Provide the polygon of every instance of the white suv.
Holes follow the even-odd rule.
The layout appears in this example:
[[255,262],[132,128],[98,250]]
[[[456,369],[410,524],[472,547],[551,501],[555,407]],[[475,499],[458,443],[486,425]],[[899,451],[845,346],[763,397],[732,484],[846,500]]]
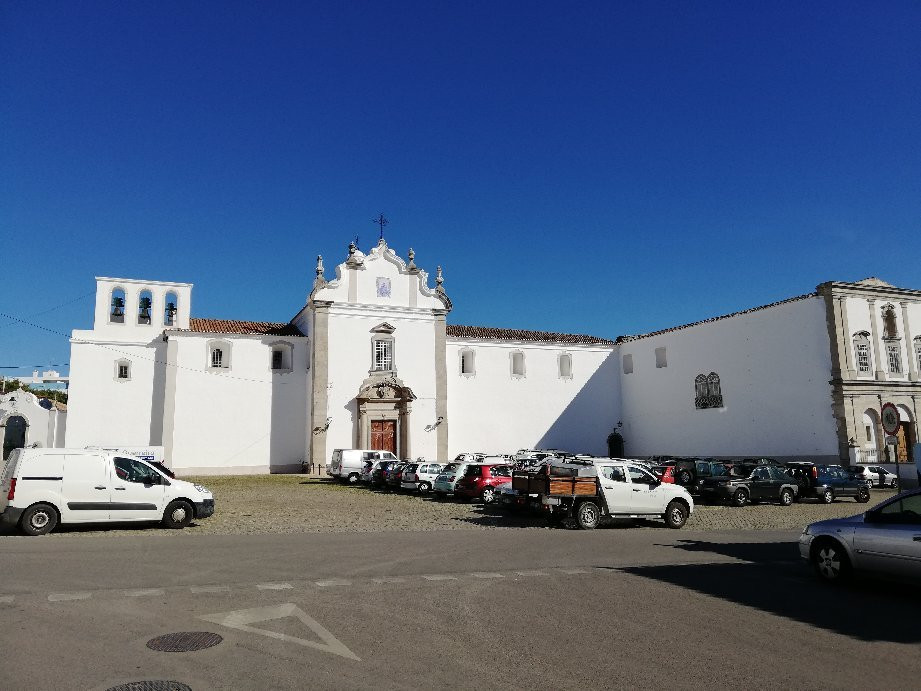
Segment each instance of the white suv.
[[410,463],[404,469],[401,478],[401,489],[417,490],[421,493],[425,493],[431,490],[436,479],[442,471],[443,465],[435,463]]

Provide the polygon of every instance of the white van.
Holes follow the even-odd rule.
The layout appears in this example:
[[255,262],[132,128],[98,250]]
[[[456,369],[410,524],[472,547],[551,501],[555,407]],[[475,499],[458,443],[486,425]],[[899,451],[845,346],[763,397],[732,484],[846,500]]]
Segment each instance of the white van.
[[394,454],[388,451],[361,449],[335,449],[332,454],[330,463],[327,469],[327,474],[332,477],[347,481],[351,484],[355,484],[359,482],[364,465],[369,462],[374,463],[378,461],[395,461],[399,460]]
[[18,526],[27,535],[40,535],[52,531],[58,524],[139,521],[160,521],[168,528],[185,528],[192,520],[210,517],[214,512],[214,500],[211,492],[202,486],[169,477],[147,463],[131,456],[102,450],[26,448],[14,450],[9,456],[0,479],[0,522]]

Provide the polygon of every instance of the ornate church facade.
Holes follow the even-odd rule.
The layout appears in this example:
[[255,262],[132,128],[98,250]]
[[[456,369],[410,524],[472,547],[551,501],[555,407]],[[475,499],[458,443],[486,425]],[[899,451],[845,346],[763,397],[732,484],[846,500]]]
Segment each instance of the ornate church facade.
[[[73,331],[66,446],[163,446],[166,461],[181,474],[229,474],[296,471],[306,462],[327,463],[334,448],[387,448],[402,458],[448,459],[465,450],[507,454],[521,448],[557,448],[603,456],[613,429],[623,437],[627,455],[769,456],[791,458],[882,460],[913,457],[921,397],[921,330],[921,292],[896,288],[875,279],[823,284],[813,293],[763,307],[648,334],[607,339],[581,335],[449,324],[452,305],[439,267],[433,279],[416,264],[412,249],[404,260],[382,240],[365,255],[353,243],[329,280],[319,257],[314,284],[302,308],[286,324],[191,317],[192,284],[98,277],[93,330]],[[883,403],[892,403],[901,417],[897,435],[884,433],[880,417]]]

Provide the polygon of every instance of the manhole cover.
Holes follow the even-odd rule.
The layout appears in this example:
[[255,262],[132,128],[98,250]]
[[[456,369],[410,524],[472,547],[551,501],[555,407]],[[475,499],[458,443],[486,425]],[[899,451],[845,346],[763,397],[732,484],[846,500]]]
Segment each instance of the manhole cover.
[[149,640],[146,645],[150,649],[163,652],[187,652],[205,649],[221,643],[223,639],[220,635],[208,632],[177,632],[163,635]]
[[128,683],[109,688],[107,691],[192,691],[191,687],[185,684],[179,682],[166,680],[149,680]]

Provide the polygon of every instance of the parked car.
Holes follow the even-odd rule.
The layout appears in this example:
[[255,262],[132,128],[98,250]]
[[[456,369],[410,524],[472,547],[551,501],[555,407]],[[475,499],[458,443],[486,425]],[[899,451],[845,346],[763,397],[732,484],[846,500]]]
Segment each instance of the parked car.
[[826,503],[831,503],[841,497],[851,497],[862,504],[870,500],[870,493],[865,481],[860,479],[840,466],[816,464],[805,462],[790,462],[784,466],[797,481],[801,498],[817,498]]
[[27,535],[40,535],[50,532],[59,524],[140,521],[159,521],[168,528],[184,528],[194,519],[203,519],[213,515],[215,507],[213,493],[199,485],[169,477],[141,459],[102,450],[28,448],[12,450],[0,478],[0,521],[17,526]]
[[727,474],[722,476],[702,479],[698,488],[703,498],[718,501],[728,501],[738,507],[744,506],[750,502],[765,501],[777,501],[784,506],[789,506],[797,499],[799,488],[797,481],[778,467],[769,465],[757,466],[747,477],[740,477]]
[[[691,491],[695,491],[701,480],[708,477],[721,476],[728,474],[726,463],[707,458],[675,458],[655,464],[651,467],[672,467],[672,479],[673,483],[682,485]],[[637,463],[631,459],[631,463]]]
[[880,466],[854,466],[849,470],[859,477],[867,481],[870,487],[881,487],[896,488],[898,484],[898,479],[897,475]]
[[652,471],[662,483],[675,484],[675,476],[674,474],[675,468],[672,464],[665,466],[653,466]]
[[845,579],[855,572],[881,573],[908,579],[916,584],[921,582],[921,488],[902,493],[857,516],[816,522],[807,526],[800,537],[799,544],[800,556],[811,563],[820,579],[831,582]]
[[464,461],[455,461],[444,466],[441,473],[437,476],[433,484],[433,494],[438,498],[443,498],[450,494],[454,494],[456,484],[466,471],[466,469],[470,462]]
[[405,461],[400,461],[390,466],[387,471],[385,485],[387,489],[399,490],[401,488],[402,476],[403,470],[410,464]]
[[431,490],[435,480],[442,470],[443,465],[435,463],[410,463],[404,468],[401,479],[401,488],[426,493]]
[[370,484],[372,478],[372,474],[374,466],[376,465],[375,462],[369,460],[365,462],[360,475],[360,481],[366,484]]
[[353,484],[359,482],[366,461],[389,460],[398,460],[394,454],[388,451],[360,449],[335,449],[332,453],[330,463],[327,469],[327,474],[333,478]]
[[470,499],[479,499],[485,504],[492,503],[496,496],[496,487],[506,482],[511,482],[512,476],[512,468],[503,460],[490,460],[496,457],[489,457],[482,462],[468,465],[463,476],[458,480],[455,486],[455,496]]

